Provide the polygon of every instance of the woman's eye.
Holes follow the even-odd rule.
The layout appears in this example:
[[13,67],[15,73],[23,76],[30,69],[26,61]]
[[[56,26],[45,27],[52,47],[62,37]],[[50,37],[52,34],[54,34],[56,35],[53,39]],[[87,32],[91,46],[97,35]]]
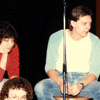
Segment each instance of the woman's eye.
[[10,41],[14,42],[14,39],[13,39]]
[[14,98],[18,98],[15,96],[11,97]]
[[3,40],[6,42],[8,42],[8,39]]
[[22,97],[23,100],[27,99],[25,98],[27,97]]

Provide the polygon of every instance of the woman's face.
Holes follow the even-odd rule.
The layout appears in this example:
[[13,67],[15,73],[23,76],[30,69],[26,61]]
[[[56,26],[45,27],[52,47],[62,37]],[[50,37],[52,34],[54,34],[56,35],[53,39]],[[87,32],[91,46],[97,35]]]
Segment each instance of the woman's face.
[[27,93],[28,92],[24,91],[21,87],[21,89],[10,89],[8,94],[8,98],[4,99],[7,100],[27,100],[27,95],[26,97]]
[[14,38],[3,38],[1,41],[0,47],[1,45],[1,47],[4,51],[5,52],[9,53],[13,47],[14,45]]

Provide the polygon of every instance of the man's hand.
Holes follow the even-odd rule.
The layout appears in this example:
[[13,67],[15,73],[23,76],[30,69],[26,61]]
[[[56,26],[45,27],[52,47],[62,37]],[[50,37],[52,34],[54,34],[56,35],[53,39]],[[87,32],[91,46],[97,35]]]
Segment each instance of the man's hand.
[[[61,79],[57,72],[54,69],[51,69],[47,72],[47,74],[51,79],[54,80],[58,85],[59,86],[61,92],[62,92],[63,95],[63,79],[62,78]],[[82,86],[80,85],[80,83],[73,84],[71,87],[69,83],[66,82],[66,94],[70,94],[74,96],[77,95],[82,90]],[[68,90],[67,90],[67,84],[68,84]],[[84,82],[81,82],[81,83],[84,83]],[[93,77],[93,76],[92,76]],[[68,92],[67,92],[68,91]]]
[[72,84],[74,85],[70,86],[70,94],[74,96],[75,96],[81,92],[82,88],[81,84],[79,83],[75,83],[77,84]]
[[[63,79],[60,79],[58,84],[61,92],[63,95]],[[66,82],[65,81],[66,86],[65,84],[66,87],[66,94],[70,94],[71,89],[70,88],[70,84]],[[67,87],[68,85],[68,88]],[[68,92],[67,90],[68,89]]]

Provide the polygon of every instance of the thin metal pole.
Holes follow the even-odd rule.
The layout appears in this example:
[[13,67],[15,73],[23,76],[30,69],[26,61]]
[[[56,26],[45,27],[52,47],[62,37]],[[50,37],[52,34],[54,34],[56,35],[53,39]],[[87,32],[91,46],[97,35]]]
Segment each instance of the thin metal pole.
[[[67,99],[66,98],[66,85],[67,85],[67,92],[68,94],[68,84],[67,84],[66,83],[67,71],[67,66],[66,53],[66,8],[67,6],[65,0],[63,0],[64,7],[63,18],[63,29],[64,29],[63,33],[64,31],[63,36],[63,100]],[[69,100],[69,96],[68,99]]]

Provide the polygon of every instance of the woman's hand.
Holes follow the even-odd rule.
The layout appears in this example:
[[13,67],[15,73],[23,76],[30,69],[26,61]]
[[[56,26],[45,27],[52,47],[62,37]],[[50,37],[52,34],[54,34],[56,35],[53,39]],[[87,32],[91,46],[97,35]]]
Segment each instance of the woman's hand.
[[6,66],[8,54],[9,53],[5,52],[7,53],[3,52],[1,58],[0,63],[0,67],[5,70],[6,70]]
[[0,45],[0,53],[5,54],[9,53],[8,52],[4,50],[5,49],[1,46],[3,45]]

